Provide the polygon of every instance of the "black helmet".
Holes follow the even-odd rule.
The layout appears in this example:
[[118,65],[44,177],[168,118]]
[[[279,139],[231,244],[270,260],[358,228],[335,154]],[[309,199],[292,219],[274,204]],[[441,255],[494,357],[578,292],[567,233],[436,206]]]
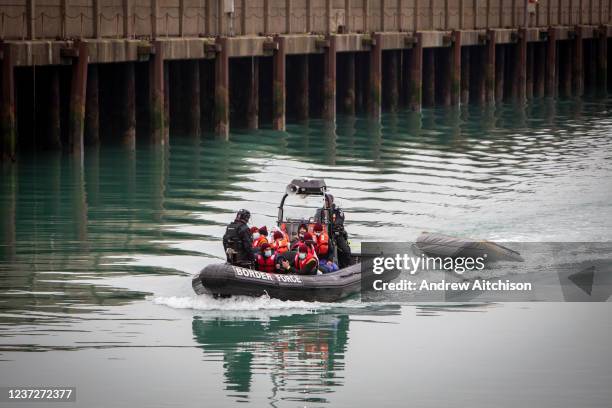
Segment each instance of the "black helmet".
[[251,215],[249,211],[245,209],[241,209],[237,212],[236,219],[237,220],[241,220],[245,222],[248,222],[250,218]]

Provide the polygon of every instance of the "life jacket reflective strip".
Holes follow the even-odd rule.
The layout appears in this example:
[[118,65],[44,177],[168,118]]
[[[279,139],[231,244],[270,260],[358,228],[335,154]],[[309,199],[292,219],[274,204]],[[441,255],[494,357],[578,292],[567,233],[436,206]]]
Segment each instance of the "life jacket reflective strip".
[[269,257],[266,257],[262,256],[264,255],[258,254],[256,258],[259,271],[272,273],[275,272],[275,255],[273,255]]
[[281,254],[287,252],[289,248],[288,246],[288,242],[286,239],[282,238],[280,239],[274,240],[271,245],[272,247],[276,252]]
[[321,255],[327,255],[327,254],[329,250],[329,236],[324,232],[322,232],[320,236],[314,235],[314,237],[316,244],[316,249],[318,254]]

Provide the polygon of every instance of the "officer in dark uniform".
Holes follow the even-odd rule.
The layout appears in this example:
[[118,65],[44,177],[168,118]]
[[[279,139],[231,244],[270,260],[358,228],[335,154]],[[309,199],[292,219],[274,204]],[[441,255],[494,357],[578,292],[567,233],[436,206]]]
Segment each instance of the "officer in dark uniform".
[[348,241],[348,235],[344,227],[345,216],[343,210],[335,205],[333,195],[329,194],[325,194],[325,203],[330,215],[331,219],[332,234],[336,247],[338,259],[338,265],[340,269],[351,265],[351,250]]
[[227,226],[226,231],[223,237],[223,244],[226,254],[228,263],[248,267],[254,264],[255,258],[252,249],[252,240],[250,230],[247,224],[250,219],[250,211],[241,208],[238,212],[234,221]]

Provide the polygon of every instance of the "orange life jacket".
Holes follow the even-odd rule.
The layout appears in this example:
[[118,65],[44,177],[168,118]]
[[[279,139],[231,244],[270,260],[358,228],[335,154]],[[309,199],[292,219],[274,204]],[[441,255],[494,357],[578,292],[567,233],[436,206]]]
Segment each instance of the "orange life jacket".
[[281,239],[274,240],[271,244],[272,249],[276,251],[277,254],[282,254],[288,251],[289,247],[287,239],[283,238],[279,238]]
[[275,271],[275,255],[273,255],[269,257],[264,257],[263,255],[259,254],[256,257],[257,264],[258,266],[258,270],[263,272],[274,273]]
[[253,248],[257,248],[261,246],[264,243],[268,243],[268,241],[266,237],[262,235],[258,238],[259,239],[253,240]]
[[329,237],[327,233],[323,232],[319,235],[321,236],[313,235],[316,245],[316,251],[319,256],[324,256],[328,254],[329,248]]

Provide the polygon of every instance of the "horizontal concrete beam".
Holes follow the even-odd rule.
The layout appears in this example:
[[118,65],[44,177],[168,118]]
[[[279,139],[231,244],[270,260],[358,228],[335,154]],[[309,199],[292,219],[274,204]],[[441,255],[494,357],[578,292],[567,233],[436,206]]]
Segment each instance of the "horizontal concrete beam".
[[[90,63],[108,63],[146,60],[154,50],[149,41],[132,39],[91,39],[83,41],[87,44]],[[30,41],[9,41],[13,46],[16,66],[48,65],[72,64],[70,58],[65,57],[66,51],[62,54],[62,50],[73,46],[73,41],[57,41],[34,40]],[[163,48],[164,58],[168,60],[215,58],[216,51],[214,38],[187,37],[185,38],[159,38],[159,43]],[[272,55],[272,51],[265,45],[273,42],[275,38],[268,36],[242,36],[227,38],[226,44],[229,57],[243,57]],[[326,36],[306,34],[284,35],[286,47],[286,54],[310,54],[323,53]],[[372,45],[372,36],[368,34],[350,33],[352,34],[336,34],[336,52],[365,52],[370,50]],[[382,32],[378,37],[382,43],[381,48],[385,50],[409,48],[414,34],[407,32]],[[445,47],[450,45],[449,40],[451,31],[419,31],[422,48]],[[487,30],[461,30],[462,46],[466,46],[483,44]],[[512,43],[517,41],[517,29],[494,29],[496,44]],[[530,28],[526,30],[528,42],[544,41],[548,28]],[[575,26],[557,26],[557,40],[567,40],[573,38]],[[583,38],[592,38],[596,35],[598,26],[587,26],[582,26]],[[606,25],[607,35],[612,38],[612,25]]]

